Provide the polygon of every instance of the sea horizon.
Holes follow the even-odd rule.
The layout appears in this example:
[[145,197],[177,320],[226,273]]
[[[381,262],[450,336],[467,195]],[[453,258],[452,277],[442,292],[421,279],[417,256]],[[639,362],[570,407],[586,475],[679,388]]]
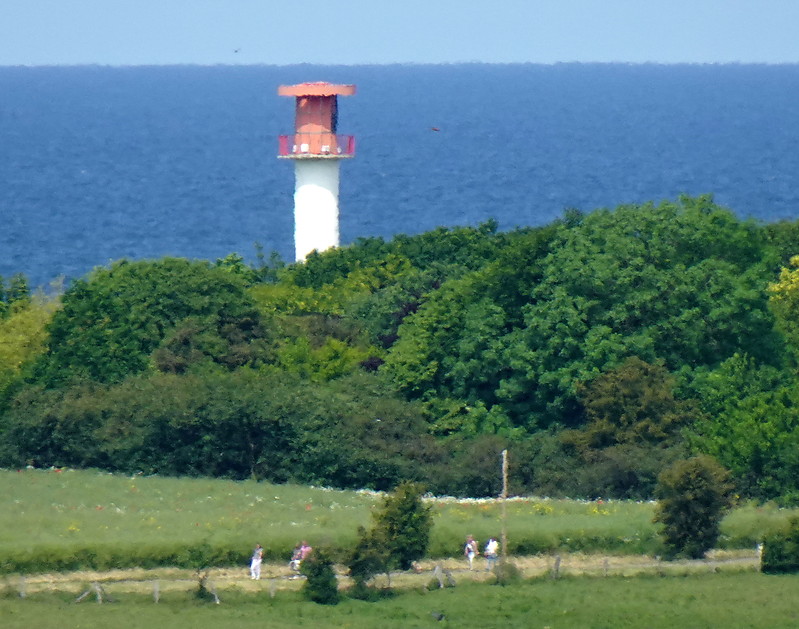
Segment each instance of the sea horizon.
[[219,64],[0,66],[0,213],[6,225],[0,236],[0,276],[23,272],[35,287],[63,275],[68,282],[116,259],[156,258],[167,255],[213,260],[236,251],[252,262],[255,242],[293,261],[293,174],[291,165],[277,158],[277,137],[293,129],[293,103],[276,95],[278,85],[320,80],[357,85],[356,95],[340,99],[339,132],[356,136],[356,156],[341,166],[340,223],[342,245],[363,237],[418,233],[439,227],[473,226],[494,218],[502,230],[549,223],[569,208],[589,212],[598,208],[708,194],[740,216],[764,222],[799,219],[799,64],[729,63],[463,63],[457,64]]

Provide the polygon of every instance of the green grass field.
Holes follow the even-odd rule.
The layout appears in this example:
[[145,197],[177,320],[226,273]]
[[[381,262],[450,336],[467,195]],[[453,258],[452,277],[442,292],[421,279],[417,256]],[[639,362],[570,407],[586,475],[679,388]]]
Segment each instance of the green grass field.
[[[0,565],[7,576],[0,579],[0,625],[3,629],[99,627],[163,629],[221,625],[227,628],[272,627],[490,627],[590,628],[659,627],[795,627],[799,622],[795,597],[799,576],[766,576],[753,571],[752,562],[712,572],[708,565],[674,571],[651,567],[633,577],[603,576],[602,564],[583,555],[581,569],[566,568],[564,578],[554,580],[541,576],[506,587],[494,585],[489,574],[456,573],[457,587],[431,591],[423,589],[433,573],[397,578],[395,596],[372,604],[346,598],[338,606],[324,607],[301,600],[298,581],[284,581],[279,589],[246,579],[246,560],[256,540],[267,546],[268,558],[283,570],[291,548],[301,539],[342,550],[354,542],[357,525],[367,524],[379,497],[371,493],[223,480],[119,476],[88,470],[0,470]],[[511,552],[522,554],[580,551],[608,555],[654,554],[658,550],[657,532],[651,521],[654,504],[620,501],[581,501],[526,498],[507,502],[507,525]],[[64,574],[62,582],[44,574],[35,588],[32,575],[26,598],[20,598],[19,574],[61,570],[80,570],[173,565],[194,568],[205,562],[236,567],[233,578],[218,580],[221,605],[198,602],[192,595],[191,569],[179,577],[126,574],[106,582],[116,601],[98,606],[91,597],[75,604],[76,593],[97,577],[86,573]],[[441,499],[433,499],[435,517],[430,557],[458,557],[463,537],[469,532],[481,540],[499,532],[501,508],[496,501]],[[721,547],[750,549],[763,534],[781,526],[793,511],[749,504],[738,507],[724,520]],[[551,557],[528,558],[525,574],[546,574]],[[158,605],[147,592],[153,578],[164,578],[165,591]],[[114,579],[140,579],[131,586],[114,585]]]
[[8,597],[0,599],[0,627],[7,629],[71,629],[81,627],[113,627],[117,629],[184,629],[188,627],[224,627],[228,629],[246,629],[258,627],[371,628],[378,626],[384,629],[422,627],[518,627],[542,629],[645,628],[652,629],[671,628],[779,629],[799,626],[799,609],[796,604],[799,576],[766,576],[755,572],[669,577],[538,579],[507,587],[474,583],[428,592],[418,589],[403,591],[391,598],[371,603],[348,599],[331,608],[303,601],[297,592],[280,592],[272,599],[267,592],[252,595],[233,591],[223,592],[221,605],[198,602],[185,593],[154,605],[152,598],[135,594],[119,596],[115,602],[99,605],[90,600],[75,604],[74,595],[61,593],[35,595],[22,599]]
[[[370,510],[380,499],[372,493],[228,480],[121,476],[88,470],[0,470],[0,570],[6,573],[164,565],[191,566],[204,562],[216,565],[242,564],[257,541],[266,547],[268,560],[285,561],[297,541],[307,538],[313,545],[344,549],[354,543],[357,525],[368,525]],[[657,530],[651,522],[654,504],[623,501],[581,501],[529,498],[510,501],[507,506],[507,527],[511,554],[581,551],[611,554],[657,554],[658,548]],[[497,502],[442,499],[434,501],[434,526],[429,554],[433,557],[458,556],[465,534],[473,534],[480,540],[499,533],[501,508]],[[765,533],[783,524],[791,512],[771,506],[743,505],[725,518],[720,546],[727,548],[752,548]]]

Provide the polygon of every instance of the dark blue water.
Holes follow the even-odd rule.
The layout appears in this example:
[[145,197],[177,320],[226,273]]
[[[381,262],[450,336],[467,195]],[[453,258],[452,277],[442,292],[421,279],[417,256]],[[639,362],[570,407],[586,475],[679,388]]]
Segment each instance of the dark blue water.
[[72,279],[120,257],[146,258],[170,255],[214,259],[235,251],[252,260],[255,241],[293,260],[293,165],[277,159],[276,135],[292,131],[293,102],[275,95],[279,84],[319,80],[356,83],[358,95],[340,99],[339,132],[357,135],[357,158],[342,164],[341,231],[344,244],[360,236],[418,233],[438,226],[473,225],[494,217],[502,228],[548,223],[568,208],[585,209],[708,193],[741,216],[766,221],[799,217],[799,66],[562,65],[327,66],[274,67],[0,68],[0,275],[24,272],[36,286],[61,275]]

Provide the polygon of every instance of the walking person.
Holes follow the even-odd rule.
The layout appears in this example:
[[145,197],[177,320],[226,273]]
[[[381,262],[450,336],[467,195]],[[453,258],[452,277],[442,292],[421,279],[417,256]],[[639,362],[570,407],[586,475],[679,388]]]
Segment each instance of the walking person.
[[486,560],[486,571],[491,571],[496,565],[498,559],[499,543],[494,537],[490,537],[484,549],[484,553]]
[[302,559],[301,544],[298,543],[295,547],[293,551],[291,559],[289,565],[290,569],[294,572],[299,573],[300,565]]
[[261,572],[261,567],[263,556],[263,548],[260,544],[256,544],[251,560],[250,568],[251,580],[260,580]]
[[299,578],[300,567],[302,563],[311,553],[313,549],[304,539],[302,542],[295,547],[290,564],[291,569],[298,574],[291,578]]
[[475,556],[479,554],[478,543],[472,535],[468,535],[464,547],[464,554],[467,559],[469,563],[469,569],[473,571],[473,561]]
[[306,559],[311,553],[313,549],[305,540],[303,540],[300,547],[300,562]]

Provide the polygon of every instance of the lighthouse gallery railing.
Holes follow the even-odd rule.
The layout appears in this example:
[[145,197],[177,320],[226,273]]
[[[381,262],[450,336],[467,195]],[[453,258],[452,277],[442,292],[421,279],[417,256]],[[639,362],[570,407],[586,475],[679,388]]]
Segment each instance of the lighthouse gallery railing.
[[353,157],[355,152],[355,136],[316,132],[314,133],[299,133],[279,136],[279,157],[292,157],[296,158],[307,157],[337,157],[342,158]]

